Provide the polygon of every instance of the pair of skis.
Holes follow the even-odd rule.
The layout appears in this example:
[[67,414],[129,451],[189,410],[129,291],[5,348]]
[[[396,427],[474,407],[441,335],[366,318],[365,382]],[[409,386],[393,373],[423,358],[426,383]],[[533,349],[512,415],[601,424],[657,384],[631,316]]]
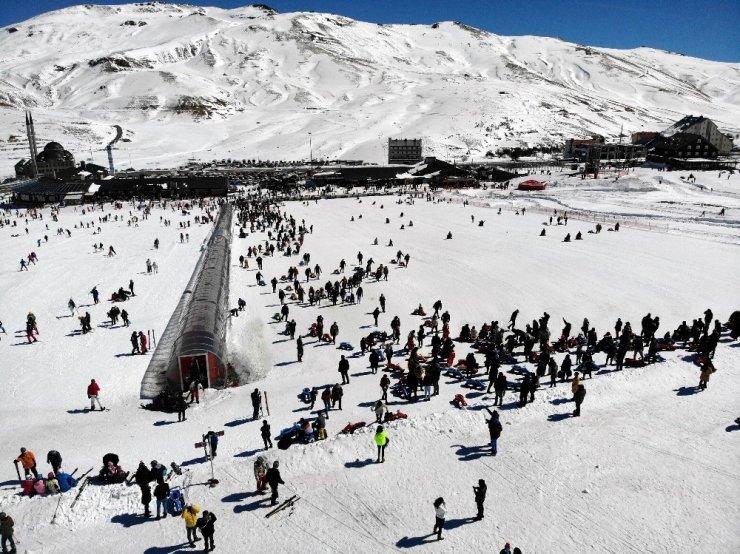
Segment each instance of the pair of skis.
[[[70,506],[70,511],[74,507],[77,502],[90,479],[88,475],[93,469],[92,467],[84,473],[80,478],[78,482],[80,485],[77,493],[73,501]],[[54,524],[57,516],[58,511],[61,501],[64,496],[60,493],[60,498],[50,523]],[[77,468],[73,473],[77,471]]]
[[269,518],[274,515],[285,509],[293,506],[296,501],[300,499],[296,494],[283,502],[265,515],[265,518]]

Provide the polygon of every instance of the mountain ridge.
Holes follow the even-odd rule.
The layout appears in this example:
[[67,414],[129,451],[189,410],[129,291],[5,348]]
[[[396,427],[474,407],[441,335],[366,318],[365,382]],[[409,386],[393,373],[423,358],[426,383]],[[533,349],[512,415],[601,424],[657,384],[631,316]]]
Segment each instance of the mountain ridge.
[[[124,128],[125,145],[134,165],[183,163],[185,157],[286,159],[309,158],[309,132],[316,157],[362,158],[380,163],[387,137],[421,137],[428,154],[459,159],[479,158],[498,148],[516,146],[555,146],[567,137],[661,129],[688,113],[700,113],[715,120],[724,131],[740,135],[740,64],[708,61],[649,48],[622,50],[585,46],[546,37],[504,37],[454,21],[423,25],[365,23],[337,15],[308,12],[278,13],[265,6],[248,6],[231,10],[175,4],[144,3],[108,6],[80,5],[49,12],[0,30],[0,121],[12,136],[24,135],[22,110],[35,110],[39,138],[60,141],[77,154],[102,148],[116,123]],[[7,169],[24,154],[18,140],[0,134],[0,168]]]

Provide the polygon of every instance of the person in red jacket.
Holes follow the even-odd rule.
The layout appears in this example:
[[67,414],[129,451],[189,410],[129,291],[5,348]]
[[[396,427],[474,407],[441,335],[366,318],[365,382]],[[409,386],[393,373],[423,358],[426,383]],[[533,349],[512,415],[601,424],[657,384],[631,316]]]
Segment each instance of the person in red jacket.
[[105,409],[101,404],[99,398],[100,386],[96,383],[95,379],[91,379],[91,381],[87,388],[87,395],[90,400],[91,404],[91,410],[94,411],[96,401],[101,411]]
[[147,337],[141,330],[139,333],[140,351],[142,354],[146,354],[148,350],[147,347],[148,344]]

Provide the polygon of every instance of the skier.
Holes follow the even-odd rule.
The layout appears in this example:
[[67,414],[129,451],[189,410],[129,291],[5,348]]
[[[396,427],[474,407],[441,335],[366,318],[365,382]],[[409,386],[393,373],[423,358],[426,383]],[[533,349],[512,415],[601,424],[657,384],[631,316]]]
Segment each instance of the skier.
[[255,421],[258,419],[261,407],[261,394],[258,388],[255,388],[251,395],[251,400],[253,408],[253,413],[252,420]]
[[260,429],[261,434],[265,447],[265,451],[273,447],[271,439],[271,431],[270,426],[266,420],[264,420],[262,425]]
[[378,457],[376,463],[384,463],[384,454],[389,440],[383,426],[379,425],[376,430],[374,437],[374,441],[377,447]]
[[285,484],[281,477],[279,469],[279,462],[275,461],[272,468],[268,469],[266,475],[266,480],[270,487],[271,491],[271,506],[275,506],[277,504],[278,494],[278,486],[281,484]]
[[24,473],[27,479],[30,478],[35,478],[37,474],[36,465],[36,460],[33,452],[23,447],[20,450],[20,455],[16,458],[16,462],[20,462],[24,470]]
[[95,379],[91,379],[91,381],[87,388],[87,395],[90,400],[91,404],[90,410],[93,411],[95,410],[95,403],[97,403],[101,411],[106,410],[102,406],[99,399],[100,388]]
[[[3,511],[0,515],[0,537],[3,553],[16,554],[16,549],[15,542],[13,538],[14,530],[14,520]],[[10,543],[10,551],[7,550],[7,544]]]
[[200,509],[197,505],[187,504],[184,509],[181,516],[185,520],[187,539],[191,548],[195,548],[195,542],[199,541],[200,539],[197,534],[197,524],[198,518],[197,514],[200,513]]
[[214,548],[213,536],[215,531],[215,523],[217,519],[215,514],[204,509],[203,516],[198,520],[197,525],[201,530],[204,541],[204,552],[212,551]]
[[486,495],[487,490],[487,486],[484,479],[479,479],[478,487],[473,487],[477,509],[476,519],[480,520],[484,518],[484,503]]
[[445,540],[442,536],[442,532],[444,525],[447,511],[445,503],[443,498],[441,496],[435,500],[433,504],[435,509],[435,514],[436,518],[434,528],[432,532],[437,534],[437,540]]
[[491,415],[491,419],[487,421],[489,432],[491,448],[492,449],[491,453],[492,457],[497,455],[497,440],[499,439],[502,432],[502,425],[501,425],[498,412],[495,410],[491,411],[486,408],[486,411]]

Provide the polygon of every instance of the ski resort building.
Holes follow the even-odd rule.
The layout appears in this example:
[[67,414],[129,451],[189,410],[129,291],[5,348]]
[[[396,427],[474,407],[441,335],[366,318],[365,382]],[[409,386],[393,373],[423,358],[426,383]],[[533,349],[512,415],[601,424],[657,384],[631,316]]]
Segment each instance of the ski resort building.
[[661,133],[664,137],[669,138],[681,134],[686,134],[695,135],[701,137],[710,145],[714,147],[720,156],[728,155],[732,149],[733,143],[731,136],[723,134],[714,122],[702,116],[696,116],[690,115],[683,118]]
[[412,165],[422,161],[422,139],[394,139],[388,138],[388,164],[408,165]]

